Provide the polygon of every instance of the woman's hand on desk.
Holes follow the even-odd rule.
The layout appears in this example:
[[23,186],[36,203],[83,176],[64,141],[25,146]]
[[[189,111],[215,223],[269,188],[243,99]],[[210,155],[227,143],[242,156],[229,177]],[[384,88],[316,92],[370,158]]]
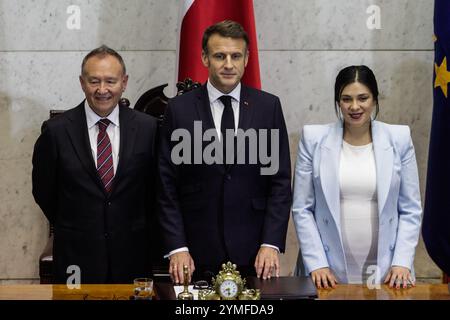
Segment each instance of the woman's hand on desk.
[[326,289],[330,287],[335,288],[338,282],[336,278],[329,268],[327,266],[326,268],[322,268],[318,269],[315,270],[310,273],[312,280],[318,289],[324,288]]
[[386,278],[385,279],[384,284],[389,283],[389,287],[392,288],[395,286],[396,289],[400,289],[401,287],[406,288],[410,285],[411,286],[415,286],[415,283],[408,268],[399,266],[392,266]]

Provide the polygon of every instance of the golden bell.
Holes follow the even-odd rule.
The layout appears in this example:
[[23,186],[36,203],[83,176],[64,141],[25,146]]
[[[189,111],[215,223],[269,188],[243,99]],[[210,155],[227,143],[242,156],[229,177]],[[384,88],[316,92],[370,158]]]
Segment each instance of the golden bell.
[[178,294],[177,300],[194,300],[194,297],[192,293],[190,292],[189,291],[189,271],[188,266],[184,265],[183,267],[184,283],[184,290]]

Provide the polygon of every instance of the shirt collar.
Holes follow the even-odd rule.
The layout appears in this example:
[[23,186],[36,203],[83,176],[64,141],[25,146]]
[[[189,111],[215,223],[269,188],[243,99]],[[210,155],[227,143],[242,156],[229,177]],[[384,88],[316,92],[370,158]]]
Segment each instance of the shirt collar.
[[[94,112],[88,104],[87,100],[86,99],[84,104],[88,129],[90,129],[97,124],[98,121],[105,118],[105,117],[101,117]],[[118,105],[116,105],[112,112],[106,117],[106,119],[110,120],[112,124],[113,124],[118,127],[119,127],[119,109]]]
[[207,87],[208,95],[210,103],[213,103],[221,97],[221,96],[226,95],[231,96],[232,98],[238,102],[240,101],[240,97],[241,85],[240,81],[238,84],[230,93],[226,94],[225,94],[213,86],[209,79],[208,79],[207,83]]

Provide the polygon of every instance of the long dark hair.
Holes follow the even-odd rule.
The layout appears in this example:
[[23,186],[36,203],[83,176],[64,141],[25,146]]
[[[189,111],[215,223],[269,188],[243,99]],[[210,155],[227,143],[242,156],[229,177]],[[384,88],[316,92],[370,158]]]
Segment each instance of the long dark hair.
[[379,94],[377,82],[374,74],[370,68],[364,65],[358,66],[350,66],[346,67],[339,72],[336,78],[335,87],[335,110],[336,114],[340,119],[339,112],[339,103],[343,89],[348,85],[353,83],[358,82],[366,86],[371,92],[374,100],[376,104],[374,119],[376,118],[379,112],[379,108],[378,97]]

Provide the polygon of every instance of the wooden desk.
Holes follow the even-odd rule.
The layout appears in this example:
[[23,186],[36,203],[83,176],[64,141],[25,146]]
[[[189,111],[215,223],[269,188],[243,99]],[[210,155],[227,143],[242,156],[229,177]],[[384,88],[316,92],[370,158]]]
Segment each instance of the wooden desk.
[[445,284],[417,284],[416,287],[412,287],[407,289],[390,289],[387,285],[382,285],[379,290],[373,290],[369,289],[365,286],[359,285],[339,285],[334,289],[322,289],[318,290],[318,295],[320,300],[450,300],[449,287]]
[[[133,285],[84,285],[79,289],[70,290],[64,285],[0,285],[0,300],[128,300],[132,294],[133,290]],[[340,285],[335,289],[323,290],[319,290],[319,299],[322,300],[420,300],[450,300],[448,285],[444,284],[418,284],[416,287],[407,289],[395,290],[382,285],[380,290],[370,290],[360,285]],[[156,291],[159,284],[155,284]]]
[[69,289],[64,285],[43,285],[38,284],[34,285],[0,285],[0,300],[129,300],[131,295],[133,294],[133,284],[115,285],[82,285],[80,289]]

